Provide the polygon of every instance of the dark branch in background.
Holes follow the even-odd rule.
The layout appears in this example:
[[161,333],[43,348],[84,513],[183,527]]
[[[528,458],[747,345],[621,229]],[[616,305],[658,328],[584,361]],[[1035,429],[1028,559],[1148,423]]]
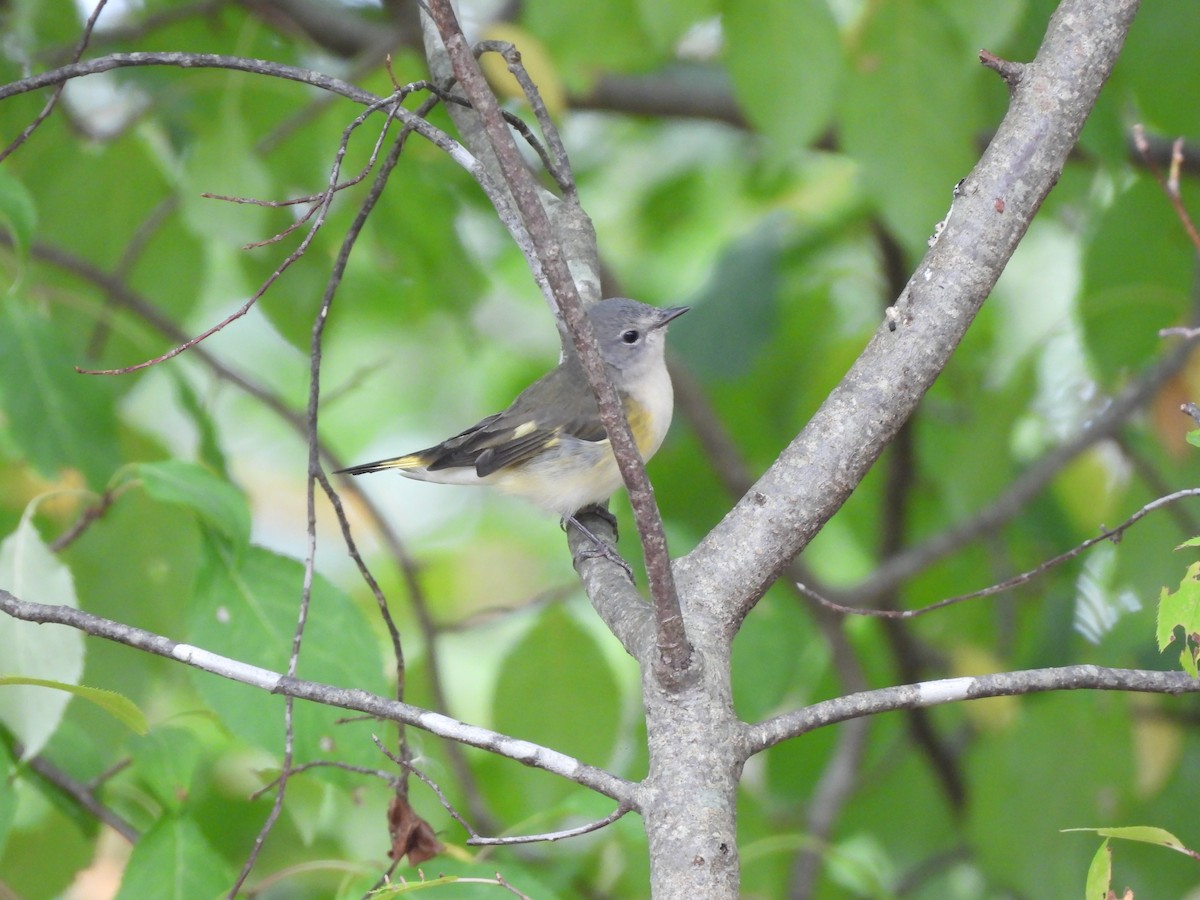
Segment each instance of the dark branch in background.
[[419,24],[415,3],[392,4],[394,14],[390,22],[372,21],[343,5],[332,5],[322,0],[242,0],[243,5],[272,26],[284,31],[300,32],[322,49],[342,57],[378,56],[399,46],[419,46]]
[[[883,461],[885,475],[880,520],[878,558],[886,559],[901,551],[908,542],[908,513],[915,481],[918,476],[914,431],[920,410],[919,406],[900,429],[886,451]],[[931,716],[923,709],[917,708],[907,711],[906,726],[911,740],[925,758],[927,769],[944,794],[951,810],[958,817],[966,806],[966,784],[952,746],[937,730]],[[895,669],[895,680],[901,683],[914,683],[926,677],[928,655],[913,632],[891,620],[885,620],[883,628]],[[882,223],[876,221],[873,228],[882,261],[882,268],[889,297],[899,296],[908,277],[902,248]],[[882,608],[896,608],[900,605],[899,585],[879,600]]]
[[360,712],[385,720],[400,722],[453,741],[457,741],[556,775],[638,809],[640,796],[635,784],[555,750],[460,721],[438,713],[358,689],[341,687],[295,678],[235,660],[128,625],[68,606],[48,605],[21,600],[0,587],[0,612],[23,621],[58,624],[181,663],[270,693]]
[[[111,273],[112,277],[123,281],[127,280],[148,244],[179,207],[178,196],[170,195],[159,202],[139,225],[128,243],[123,249],[120,256]],[[98,359],[101,355],[109,333],[109,306],[111,299],[106,296],[105,309],[88,341],[84,354],[85,358],[89,360]]]
[[[130,823],[118,814],[103,804],[96,795],[92,784],[79,781],[42,755],[36,755],[22,763],[27,767],[66,796],[75,804],[104,824],[110,827],[131,844],[135,844],[140,836],[139,831]],[[24,755],[24,748],[18,743],[14,742],[11,748],[13,757],[19,759]]]
[[534,182],[503,120],[495,96],[488,87],[447,0],[430,0],[429,11],[449,56],[456,77],[481,120],[498,164],[536,251],[536,257],[596,394],[601,416],[629,494],[643,548],[651,595],[654,603],[657,638],[653,667],[663,684],[674,689],[682,685],[691,668],[692,650],[685,630],[664,533],[651,486],[615,390],[609,379],[571,272]]
[[749,125],[722,73],[712,69],[681,66],[668,71],[644,75],[630,75],[607,73],[601,75],[586,93],[572,95],[568,100],[573,109],[602,111],[658,118],[689,118],[714,120],[745,130]]

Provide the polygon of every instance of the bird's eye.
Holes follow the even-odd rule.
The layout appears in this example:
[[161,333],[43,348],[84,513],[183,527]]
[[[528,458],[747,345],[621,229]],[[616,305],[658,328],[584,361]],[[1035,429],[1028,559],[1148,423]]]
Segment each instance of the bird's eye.
[[634,329],[630,329],[622,333],[621,338],[622,341],[627,344],[634,344],[640,339],[640,332]]

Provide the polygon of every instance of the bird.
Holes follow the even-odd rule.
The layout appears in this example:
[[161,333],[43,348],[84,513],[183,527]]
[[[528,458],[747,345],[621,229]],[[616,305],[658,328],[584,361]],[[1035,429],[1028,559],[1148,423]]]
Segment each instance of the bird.
[[[393,469],[415,480],[445,484],[490,485],[519,497],[577,527],[608,556],[607,547],[576,520],[578,511],[606,502],[623,482],[586,373],[573,346],[567,345],[559,365],[523,390],[505,410],[487,417],[445,441],[425,449],[338,470],[335,474],[360,475]],[[586,307],[609,378],[616,389],[642,460],[648,462],[664,441],[673,415],[673,390],[664,355],[667,325],[690,309],[685,306],[658,308],[627,298],[607,298]]]

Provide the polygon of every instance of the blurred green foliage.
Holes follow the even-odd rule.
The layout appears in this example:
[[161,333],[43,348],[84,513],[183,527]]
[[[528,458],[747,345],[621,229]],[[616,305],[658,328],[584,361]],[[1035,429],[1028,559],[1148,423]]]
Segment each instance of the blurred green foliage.
[[[367,183],[341,191],[307,252],[244,318],[172,361],[117,378],[76,373],[152,359],[232,313],[279,266],[305,230],[250,250],[296,221],[297,210],[207,199],[202,193],[277,201],[321,191],[356,106],[289,82],[214,70],[138,67],[72,83],[57,110],[0,169],[0,537],[15,533],[25,513],[50,545],[107,491],[103,513],[59,553],[82,608],[277,671],[286,668],[304,580],[307,445],[296,424],[307,400],[312,320]],[[604,74],[672,77],[735,98],[749,124],[571,111],[560,122],[602,253],[621,292],[651,303],[695,306],[672,330],[672,345],[753,473],[761,472],[803,425],[873,331],[900,285],[889,280],[888,252],[906,277],[1005,108],[1005,85],[975,61],[980,45],[1006,58],[1030,59],[1054,5],[1050,0],[965,4],[949,0],[557,3],[525,2],[516,25],[543,43],[568,90],[585,95]],[[1157,329],[1190,320],[1197,257],[1153,177],[1126,152],[1134,120],[1161,137],[1199,137],[1200,6],[1159,3],[1144,8],[1072,162],[962,347],[909,426],[907,459],[878,466],[802,558],[822,583],[849,588],[873,572],[884,546],[916,545],[972,517],[1166,352]],[[784,744],[748,765],[739,804],[744,897],[785,897],[799,852],[814,848],[824,862],[813,897],[1064,897],[1080,890],[1096,843],[1061,827],[1154,823],[1200,845],[1191,825],[1200,747],[1192,701],[1074,693],[926,712],[954,772],[941,771],[900,713],[873,720],[854,785],[828,836],[806,834],[808,804],[839,743],[833,729]],[[354,532],[404,637],[407,701],[432,707],[440,689],[448,714],[551,746],[632,779],[647,771],[637,672],[582,599],[557,524],[503,497],[379,476],[359,483],[406,545],[436,629],[423,632],[404,578],[361,497],[345,495]],[[42,756],[82,783],[103,774],[99,799],[143,834],[131,854],[13,751],[11,721],[0,730],[0,885],[23,897],[57,896],[113,859],[127,868],[119,897],[210,897],[229,887],[267,814],[283,751],[283,700],[142,653],[89,639],[81,682],[127,695],[151,721],[144,737],[78,699],[69,703]],[[555,359],[556,333],[522,261],[467,174],[414,138],[354,249],[324,334],[320,437],[346,463],[425,446],[499,408]],[[905,644],[875,620],[827,623],[783,584],[764,597],[733,646],[735,703],[749,721],[848,691],[846,653],[872,688],[901,680],[1075,663],[1174,668],[1154,645],[1154,600],[1190,563],[1171,549],[1200,530],[1195,512],[1153,515],[1100,557],[1085,556],[1012,593],[904,623]],[[1187,364],[1119,434],[1076,459],[1015,520],[902,584],[887,601],[911,607],[987,585],[1037,564],[1200,474],[1178,404],[1196,396],[1200,368]],[[387,781],[321,766],[292,777],[282,815],[251,878],[265,897],[361,896],[387,867]],[[488,878],[497,872],[536,898],[646,896],[648,860],[636,817],[576,841],[478,853],[428,789],[413,781],[412,803],[451,848],[425,871]],[[396,668],[375,601],[350,563],[328,503],[317,494],[319,551],[299,676],[393,694]],[[380,62],[363,71],[235,3],[181,18],[182,2],[128,4],[86,54],[165,48],[252,56],[322,69],[383,93],[390,84]],[[474,790],[499,831],[548,831],[607,815],[609,803],[561,780],[473,750],[464,755],[475,785],[465,785],[441,741],[411,733],[417,763],[464,812]],[[650,468],[674,553],[689,550],[731,506],[696,431],[683,415]],[[61,61],[82,25],[71,4],[21,1],[4,6],[0,82]],[[369,735],[395,746],[395,730],[297,703],[295,762],[338,761],[391,771]],[[1121,847],[1115,879],[1147,897],[1185,896],[1200,875],[1183,857]],[[44,92],[0,101],[0,143],[14,139],[46,101]],[[367,163],[381,117],[354,133],[342,170],[349,177]],[[401,83],[425,76],[419,56],[401,47],[391,61]],[[625,556],[637,556],[626,502],[617,498]],[[495,886],[454,884],[452,897],[498,895]],[[347,2],[340,15],[375,20],[380,12]],[[1183,180],[1183,203],[1196,209],[1194,180]]]

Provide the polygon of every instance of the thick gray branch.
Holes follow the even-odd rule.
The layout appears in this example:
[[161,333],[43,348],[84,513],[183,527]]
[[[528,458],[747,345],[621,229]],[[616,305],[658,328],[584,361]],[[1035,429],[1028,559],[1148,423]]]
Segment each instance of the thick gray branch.
[[678,567],[680,593],[710,606],[732,632],[790,560],[801,551],[856,487],[949,360],[1059,174],[1118,55],[1138,3],[1134,0],[1065,0],[1053,16],[1036,59],[1024,68],[1006,117],[978,165],[961,184],[941,232],[895,305],[895,317],[880,327],[861,356],[806,427],[728,515]]
[[1064,690],[1107,690],[1165,694],[1200,693],[1200,681],[1182,672],[1116,669],[1087,665],[1078,665],[938,680],[861,692],[829,700],[767,720],[747,729],[747,744],[752,754],[769,748],[783,741],[829,725],[884,712],[933,706],[966,700]]
[[635,785],[558,751],[470,724],[422,708],[357,689],[350,689],[291,677],[215,654],[150,632],[66,606],[40,604],[21,600],[0,588],[0,611],[20,620],[44,624],[59,624],[179,662],[271,693],[361,712],[384,719],[401,722],[447,739],[472,746],[553,773],[631,806],[637,794]]

